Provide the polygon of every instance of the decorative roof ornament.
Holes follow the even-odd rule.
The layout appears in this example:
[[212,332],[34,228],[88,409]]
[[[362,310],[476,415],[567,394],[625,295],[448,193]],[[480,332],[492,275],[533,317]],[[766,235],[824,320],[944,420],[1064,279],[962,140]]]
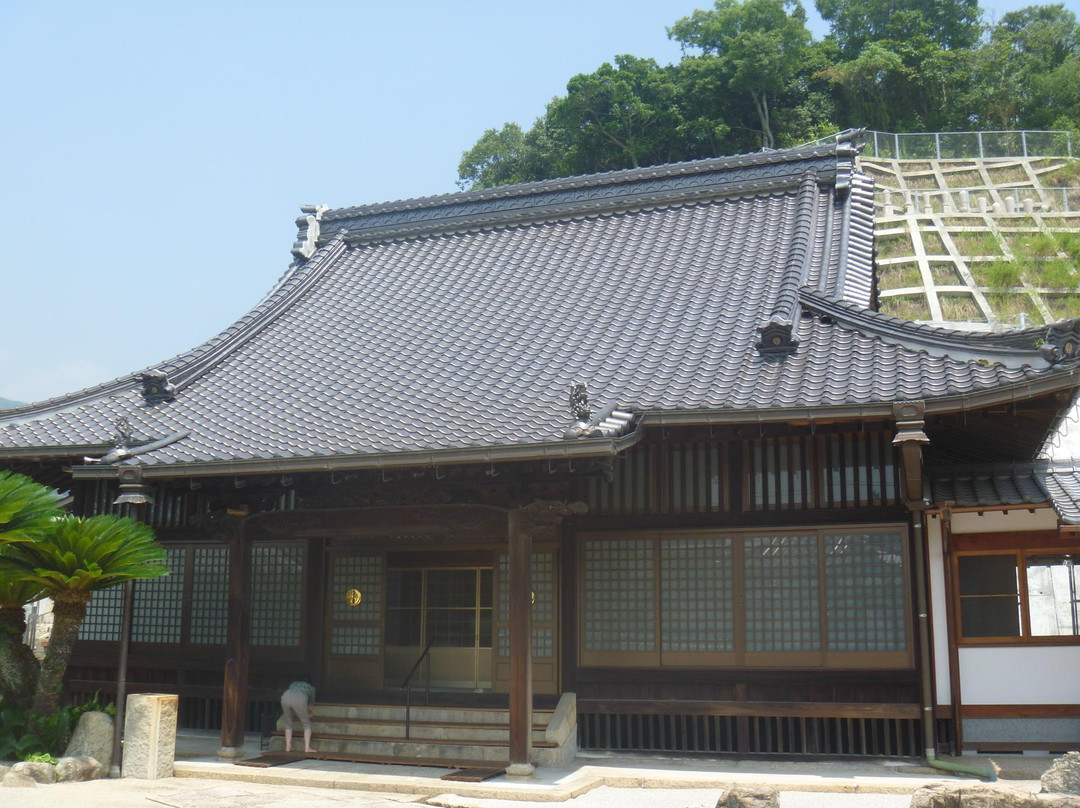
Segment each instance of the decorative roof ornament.
[[570,386],[570,409],[575,420],[569,425],[563,437],[568,440],[584,437],[617,437],[629,431],[635,415],[630,411],[618,409],[615,403],[607,404],[595,416],[589,403],[586,385],[581,382],[573,382]]
[[293,246],[291,251],[298,261],[307,261],[315,254],[320,233],[323,213],[329,209],[327,205],[300,205],[302,215],[295,220],[297,227],[297,239]]
[[1080,320],[1073,320],[1051,325],[1047,330],[1043,339],[1038,347],[1041,355],[1048,363],[1052,365],[1075,360],[1080,358]]
[[759,341],[756,345],[758,352],[763,355],[770,355],[787,354],[795,351],[800,343],[793,335],[793,323],[785,318],[775,316],[759,329],[761,336]]
[[175,386],[169,383],[167,376],[163,371],[157,370],[139,374],[138,380],[142,386],[142,395],[147,404],[153,404],[175,400]]
[[852,185],[852,178],[855,171],[855,165],[856,157],[862,152],[864,145],[856,141],[865,133],[865,128],[844,130],[836,135],[836,153],[837,161],[835,187],[837,198],[847,197]]
[[133,434],[129,420],[125,417],[121,416],[114,421],[114,425],[116,432],[113,440],[115,449],[122,450],[129,448],[133,442]]
[[569,390],[569,402],[572,415],[576,421],[589,422],[592,416],[592,412],[589,405],[587,387],[585,383],[581,382],[571,382]]

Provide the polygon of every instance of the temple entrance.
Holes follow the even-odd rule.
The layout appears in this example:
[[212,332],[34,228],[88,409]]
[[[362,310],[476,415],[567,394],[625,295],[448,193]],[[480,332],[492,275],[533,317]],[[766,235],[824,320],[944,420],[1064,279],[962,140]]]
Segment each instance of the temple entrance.
[[430,679],[431,688],[479,691],[492,689],[493,571],[491,567],[420,567],[388,566],[386,573],[385,684],[391,688],[399,686],[430,641],[431,651],[413,678],[414,686],[421,687]]

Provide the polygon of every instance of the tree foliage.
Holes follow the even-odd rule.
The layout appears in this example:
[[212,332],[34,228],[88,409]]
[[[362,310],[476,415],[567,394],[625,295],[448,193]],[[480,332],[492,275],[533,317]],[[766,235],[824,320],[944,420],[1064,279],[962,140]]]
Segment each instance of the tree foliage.
[[806,26],[805,11],[796,0],[717,0],[712,11],[696,11],[689,17],[679,19],[667,33],[685,48],[696,48],[717,58],[711,62],[720,74],[721,80],[731,92],[748,95],[759,124],[764,148],[773,148],[776,142],[771,121],[771,111],[777,97],[787,89],[803,64],[811,38]]
[[[91,596],[94,591],[128,581],[158,577],[168,573],[164,549],[158,544],[150,527],[125,518],[108,515],[83,518],[64,514],[57,506],[58,495],[29,478],[7,472],[0,474],[0,663],[6,702],[22,706],[33,690],[31,724],[49,720],[57,714],[63,677]],[[44,596],[53,598],[53,627],[47,652],[35,677],[26,667],[26,647],[21,643],[23,605]]]
[[812,41],[799,0],[714,0],[714,6],[674,21],[667,34],[684,47],[680,62],[668,66],[627,54],[568,80],[566,95],[554,98],[529,130],[512,123],[486,131],[460,161],[459,186],[477,188],[795,145],[842,129],[859,126],[895,132],[1080,127],[1080,31],[1075,14],[1060,4],[1036,5],[1006,14],[997,23],[983,20],[976,0],[912,0],[899,6],[889,0],[815,0],[831,30],[823,40]]

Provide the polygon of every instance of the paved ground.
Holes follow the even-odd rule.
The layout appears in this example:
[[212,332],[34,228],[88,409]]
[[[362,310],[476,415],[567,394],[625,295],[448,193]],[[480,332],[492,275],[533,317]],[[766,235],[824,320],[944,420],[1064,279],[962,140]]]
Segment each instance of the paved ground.
[[[45,786],[29,789],[3,789],[3,805],[21,808],[157,808],[162,805],[171,808],[315,808],[320,805],[335,808],[402,808],[403,803],[424,802],[423,796],[255,783],[237,783],[185,778],[157,781],[119,780]],[[564,804],[576,808],[714,808],[720,792],[716,789],[628,789],[602,786]],[[911,795],[881,794],[839,794],[827,792],[784,792],[781,797],[781,808],[908,808]],[[497,800],[452,800],[431,799],[430,803],[476,808],[549,808],[552,804]]]
[[[154,781],[123,779],[2,790],[0,804],[8,808],[255,808],[266,805],[275,808],[402,808],[413,802],[445,808],[554,808],[561,804],[571,808],[713,808],[723,788],[735,784],[766,784],[782,789],[781,808],[907,808],[911,793],[922,785],[959,779],[903,761],[795,763],[650,757],[635,759],[611,756],[582,757],[564,769],[539,769],[534,777],[518,779],[503,777],[477,784],[441,781],[446,769],[307,761],[266,769],[236,766],[216,759],[217,739],[213,733],[184,732],[177,741],[176,777]],[[1009,785],[1037,790],[1037,778],[1050,762],[1050,757],[1017,757],[997,761],[1013,780]],[[259,754],[257,737],[245,749],[248,758]],[[965,760],[969,765],[990,766],[988,759]]]

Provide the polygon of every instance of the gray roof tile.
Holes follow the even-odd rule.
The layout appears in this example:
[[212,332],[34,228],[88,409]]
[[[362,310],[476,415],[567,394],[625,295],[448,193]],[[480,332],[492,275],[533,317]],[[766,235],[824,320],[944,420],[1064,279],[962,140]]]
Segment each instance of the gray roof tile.
[[1080,525],[1080,465],[1074,460],[1067,462],[1041,462],[938,470],[929,473],[931,501],[937,506],[948,503],[967,508],[1051,504],[1064,524]]
[[[138,457],[146,466],[259,459],[383,454],[560,442],[570,419],[566,395],[570,381],[585,381],[594,402],[641,414],[662,411],[758,411],[779,408],[860,405],[961,395],[1047,379],[1067,387],[1069,369],[1035,349],[1042,332],[994,339],[918,327],[863,310],[873,287],[867,269],[871,232],[844,224],[865,219],[871,185],[857,172],[850,177],[850,191],[836,189],[838,148],[818,147],[323,212],[317,253],[295,266],[254,310],[216,338],[161,365],[177,388],[174,401],[147,406],[132,375],[61,399],[4,412],[0,419],[0,454],[30,454],[51,447],[110,445],[117,417],[126,416],[143,441],[188,432],[189,436]],[[790,315],[798,349],[780,358],[758,354],[759,326],[777,311]],[[1077,329],[1068,324],[1058,336],[1071,339]],[[817,180],[800,194],[800,183],[807,175]]]

